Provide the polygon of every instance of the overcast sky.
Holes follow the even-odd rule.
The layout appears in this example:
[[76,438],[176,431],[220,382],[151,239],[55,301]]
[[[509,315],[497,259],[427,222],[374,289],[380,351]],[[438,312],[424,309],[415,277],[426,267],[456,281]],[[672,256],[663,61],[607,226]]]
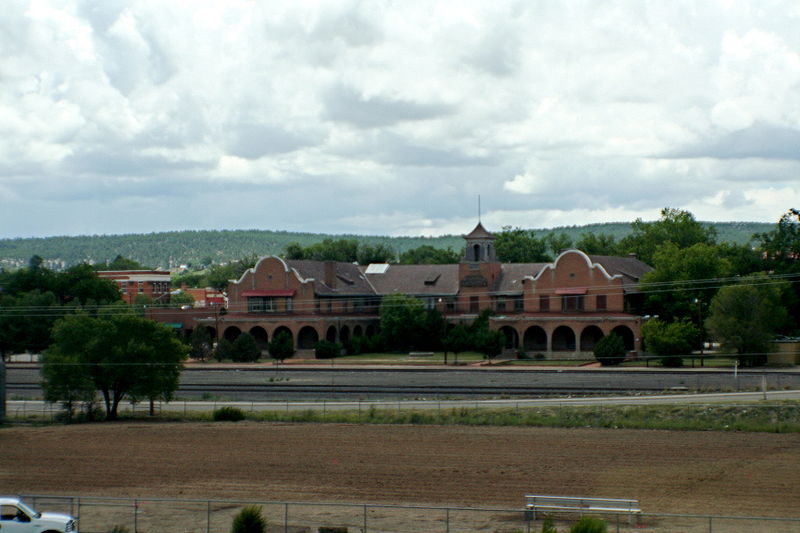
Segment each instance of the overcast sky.
[[789,207],[800,207],[800,3],[796,1],[504,1],[227,1],[3,0],[0,21],[0,237],[128,233],[191,229],[249,228],[311,232],[404,235],[464,234],[475,225],[480,194],[484,226],[493,231],[507,225],[529,228],[657,218],[662,207],[686,208],[702,221],[776,221]]

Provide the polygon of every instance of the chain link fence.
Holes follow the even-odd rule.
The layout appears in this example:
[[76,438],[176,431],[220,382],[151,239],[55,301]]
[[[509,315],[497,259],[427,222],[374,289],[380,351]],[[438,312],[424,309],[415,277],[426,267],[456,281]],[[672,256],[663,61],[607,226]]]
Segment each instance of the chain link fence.
[[[239,501],[229,500],[114,498],[25,495],[24,500],[38,510],[70,513],[78,518],[81,533],[109,533],[115,528],[125,528],[131,533],[226,533],[230,531],[233,518],[245,505],[258,505],[269,522],[268,533],[317,533],[322,528],[334,527],[349,533],[463,533],[481,531],[492,533],[529,533],[541,531],[544,517],[537,513],[536,517],[524,508],[472,508],[333,503]],[[756,531],[768,531],[772,533],[800,533],[800,518],[640,513],[635,515],[607,513],[598,516],[607,521],[610,533],[742,533]],[[559,531],[567,531],[580,516],[575,513],[550,513]]]

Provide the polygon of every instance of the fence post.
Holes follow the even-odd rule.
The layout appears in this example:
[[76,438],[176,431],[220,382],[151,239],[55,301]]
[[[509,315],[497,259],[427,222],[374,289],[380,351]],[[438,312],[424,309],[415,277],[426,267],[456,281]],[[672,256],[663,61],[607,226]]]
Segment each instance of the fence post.
[[284,505],[284,533],[288,533],[288,503],[287,501]]
[[448,507],[446,510],[446,533],[449,533],[450,529],[450,510]]
[[138,533],[138,500],[134,498],[134,533]]
[[367,505],[364,505],[363,510],[363,533],[367,533]]
[[211,507],[211,503],[209,499],[207,502],[207,533],[210,533],[210,525]]
[[709,533],[712,533],[712,523],[713,519],[712,516],[709,516]]

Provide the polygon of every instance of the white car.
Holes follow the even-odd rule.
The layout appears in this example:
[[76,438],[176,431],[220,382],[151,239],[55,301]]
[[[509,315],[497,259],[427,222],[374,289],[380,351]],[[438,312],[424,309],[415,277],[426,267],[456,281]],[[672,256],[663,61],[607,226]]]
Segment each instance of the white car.
[[40,513],[34,510],[17,497],[0,497],[0,533],[78,533],[77,519],[69,515],[57,513]]

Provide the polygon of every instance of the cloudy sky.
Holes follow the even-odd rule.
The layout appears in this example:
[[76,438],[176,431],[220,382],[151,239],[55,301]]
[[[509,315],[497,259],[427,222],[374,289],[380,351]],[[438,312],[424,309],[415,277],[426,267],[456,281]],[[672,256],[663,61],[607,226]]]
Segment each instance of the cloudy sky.
[[505,225],[533,228],[612,221],[653,220],[664,206],[688,209],[700,220],[775,222],[789,207],[800,207],[800,7],[798,1],[666,0],[615,2],[553,0],[403,1],[4,0],[0,26],[0,237],[153,232],[169,230],[250,228],[333,233],[420,235],[468,232],[475,223],[480,194],[484,225],[496,230]]

